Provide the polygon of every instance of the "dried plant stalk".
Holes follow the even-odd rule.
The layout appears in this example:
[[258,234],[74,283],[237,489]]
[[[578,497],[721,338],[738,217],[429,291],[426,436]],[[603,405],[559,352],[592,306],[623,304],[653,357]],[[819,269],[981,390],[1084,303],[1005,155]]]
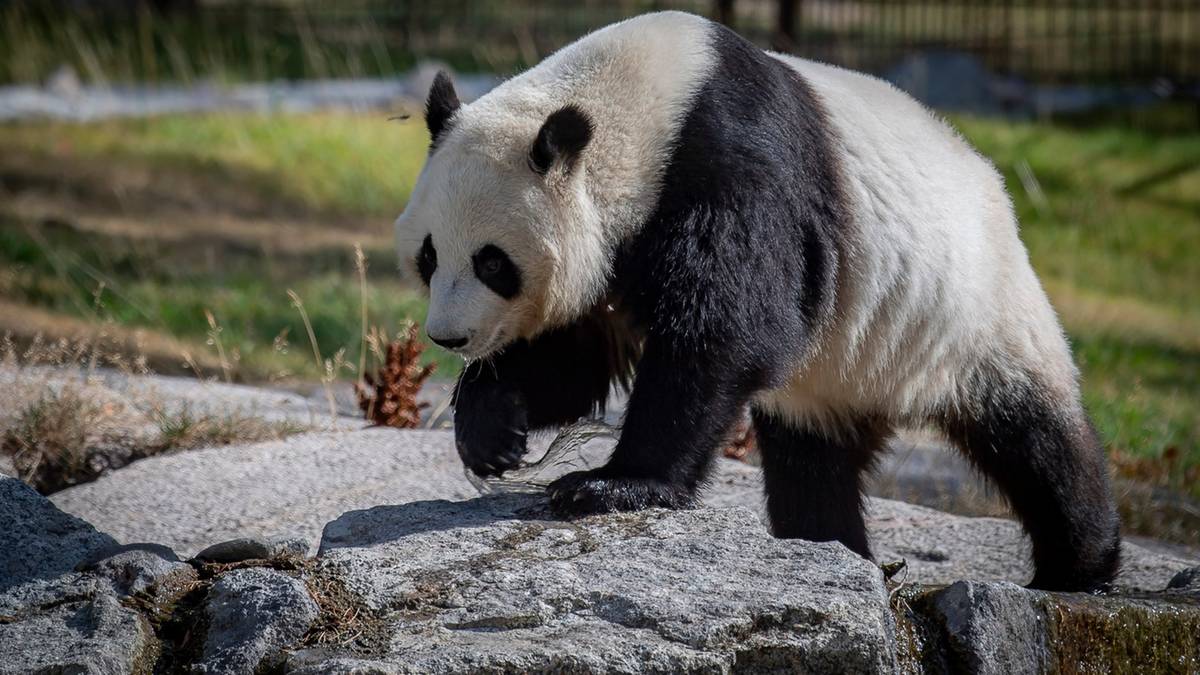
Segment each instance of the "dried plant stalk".
[[420,410],[428,404],[418,402],[417,395],[423,384],[435,369],[435,364],[420,366],[420,356],[424,348],[418,337],[418,327],[412,324],[405,335],[387,344],[382,366],[374,375],[364,372],[362,381],[355,384],[359,406],[368,420],[377,425],[405,428],[417,428],[420,424]]

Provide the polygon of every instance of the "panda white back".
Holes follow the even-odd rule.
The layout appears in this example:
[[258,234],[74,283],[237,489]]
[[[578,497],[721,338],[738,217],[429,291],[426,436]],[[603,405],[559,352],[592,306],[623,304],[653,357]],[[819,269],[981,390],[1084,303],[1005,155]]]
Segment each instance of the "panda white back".
[[949,399],[958,403],[982,359],[1008,353],[1021,367],[1034,367],[1048,374],[1061,396],[1076,396],[1075,371],[1054,314],[1030,266],[1001,175],[941,119],[889,83],[872,76],[787,55],[772,54],[805,78],[827,111],[851,213],[838,284],[837,321],[823,341],[822,350],[793,378],[791,391],[765,396],[783,409],[816,420],[848,405],[870,404],[893,411],[899,418],[917,420]]

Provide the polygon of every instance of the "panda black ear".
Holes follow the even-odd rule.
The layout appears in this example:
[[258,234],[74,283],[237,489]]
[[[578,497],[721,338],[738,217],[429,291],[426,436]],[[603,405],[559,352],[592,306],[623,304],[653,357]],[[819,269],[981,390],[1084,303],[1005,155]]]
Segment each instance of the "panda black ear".
[[531,169],[540,175],[546,175],[556,162],[562,162],[568,173],[581,152],[591,140],[593,132],[593,125],[589,117],[578,107],[572,103],[550,114],[540,129],[529,154],[529,164]]
[[436,144],[441,135],[447,130],[451,118],[461,106],[460,102],[449,74],[443,70],[436,74],[427,99],[425,113],[425,120],[431,136],[432,143]]

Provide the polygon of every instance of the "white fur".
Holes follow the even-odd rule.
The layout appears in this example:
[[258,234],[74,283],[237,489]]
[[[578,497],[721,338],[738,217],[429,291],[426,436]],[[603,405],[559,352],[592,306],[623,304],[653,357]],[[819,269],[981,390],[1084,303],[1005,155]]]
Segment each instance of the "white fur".
[[[460,111],[442,145],[423,169],[409,206],[395,224],[401,258],[411,266],[425,234],[431,231],[440,263],[432,285],[429,329],[475,335],[466,355],[483,356],[508,341],[572,321],[599,300],[608,279],[614,246],[640,226],[655,205],[665,161],[693,96],[716,61],[709,45],[707,22],[691,15],[670,12],[648,15],[611,26],[569,46]],[[1011,379],[1036,371],[1050,395],[1077,400],[1076,372],[1058,322],[1029,264],[1001,176],[945,123],[893,86],[869,76],[792,57],[774,55],[803,75],[827,110],[850,204],[851,222],[841,246],[833,320],[814,336],[796,336],[796,341],[815,340],[785,388],[761,394],[759,403],[802,422],[825,424],[852,412],[886,416],[897,422],[920,421],[934,411],[971,406],[978,373],[999,367]],[[538,177],[525,164],[529,149],[545,116],[566,103],[576,103],[595,121],[596,131],[575,172]],[[506,250],[524,274],[526,290],[510,303],[483,288],[471,272],[470,255],[488,242]]]
[[1075,398],[1075,370],[1057,319],[1030,266],[1001,175],[946,124],[907,95],[882,80],[848,70],[782,55],[773,55],[800,72],[826,108],[836,136],[836,147],[853,217],[839,266],[835,319],[818,343],[812,358],[799,368],[786,389],[765,394],[761,400],[782,413],[821,425],[850,410],[885,415],[897,421],[919,421],[935,410],[971,406],[976,375],[984,368],[1002,368],[1006,377],[1021,378],[1030,371],[1039,373],[1056,396]]
[[[614,245],[642,224],[654,206],[669,149],[694,92],[713,63],[704,20],[688,14],[669,12],[643,16],[602,29],[566,47],[533,68],[463,108],[453,117],[451,129],[421,172],[410,203],[395,225],[399,255],[410,272],[424,236],[431,231],[438,258],[427,325],[430,334],[473,337],[463,353],[469,357],[484,356],[509,341],[571,322],[601,299],[609,274]],[[546,178],[531,172],[526,158],[540,127],[550,113],[569,103],[577,104],[594,121],[594,137],[569,175],[553,170]],[[523,274],[523,291],[514,301],[505,301],[486,289],[472,273],[471,255],[488,242],[505,250]]]

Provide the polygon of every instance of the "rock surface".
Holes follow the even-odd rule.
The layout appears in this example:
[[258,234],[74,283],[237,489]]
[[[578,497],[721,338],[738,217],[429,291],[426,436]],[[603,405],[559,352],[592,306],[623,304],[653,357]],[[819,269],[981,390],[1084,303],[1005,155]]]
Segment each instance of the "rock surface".
[[[567,522],[549,520],[541,497],[498,496],[463,502],[432,501],[349,513],[327,526],[321,547],[321,572],[338,577],[379,618],[387,653],[379,661],[404,672],[541,672],[558,669],[574,672],[711,672],[760,668],[807,672],[879,672],[893,669],[892,623],[881,571],[840,545],[776,540],[749,510],[652,511]],[[310,672],[351,669],[353,661],[301,654],[289,664]]]
[[38,580],[52,580],[74,569],[77,564],[100,551],[115,546],[117,542],[111,537],[98,531],[90,524],[61,511],[24,483],[11,477],[0,475],[0,593]]
[[108,580],[119,594],[126,596],[141,594],[165,594],[172,597],[176,594],[173,589],[188,583],[196,577],[194,569],[189,565],[180,561],[174,552],[165,546],[153,544],[133,544],[102,551],[93,560],[85,561],[78,566],[79,570],[93,573]]
[[[357,431],[312,433],[248,446],[229,446],[145,459],[95,482],[58,492],[51,499],[66,511],[88,520],[122,541],[156,541],[189,556],[214,543],[237,538],[302,537],[315,542],[325,525],[346,511],[432,499],[466,499],[479,495],[466,479],[449,431],[402,431],[380,427]],[[868,509],[869,525],[876,556],[880,561],[906,559],[911,583],[946,584],[965,578],[1025,583],[1032,577],[1026,539],[1016,522],[999,518],[968,518],[900,502],[871,498]],[[709,506],[741,506],[761,513],[761,480],[758,468],[730,460],[720,460],[704,499]],[[1161,590],[1178,570],[1200,564],[1200,559],[1163,553],[1126,543],[1122,584],[1149,590]]]
[[319,432],[248,446],[226,446],[145,459],[91,483],[58,492],[50,498],[65,511],[80,515],[122,541],[155,541],[169,546],[187,557],[213,544],[237,538],[301,537],[316,542],[325,524],[348,510],[434,498],[462,499],[478,495],[465,478],[447,432],[403,431],[386,428],[372,428],[354,432]]
[[208,596],[205,610],[208,622],[206,640],[201,661],[193,668],[194,672],[215,675],[250,673],[276,664],[283,648],[300,640],[318,615],[318,607],[302,581],[274,570],[250,568],[230,571],[222,576],[213,586]]
[[29,584],[0,595],[0,673],[85,673],[99,675],[132,672],[152,665],[154,656],[154,634],[146,620],[137,612],[122,605],[117,594],[105,580],[89,575],[68,574],[56,580]]
[[[629,672],[659,671],[906,672],[1062,670],[1081,663],[1088,671],[1129,670],[1139,666],[1200,670],[1200,595],[1188,590],[1098,597],[1028,591],[1011,583],[972,581],[937,590],[915,583],[916,579],[1025,576],[1018,529],[1009,520],[964,518],[882,499],[871,502],[876,550],[882,559],[902,554],[909,560],[908,576],[884,582],[880,569],[837,544],[774,540],[750,505],[758,505],[758,474],[746,465],[724,462],[708,498],[723,505],[684,511],[656,510],[567,521],[550,518],[541,495],[497,495],[460,501],[418,500],[340,512],[325,525],[317,557],[186,565],[162,545],[112,546],[110,538],[64,515],[26,488],[0,491],[0,513],[30,513],[65,527],[25,528],[17,539],[53,552],[58,566],[0,591],[0,672],[143,672],[153,669],[210,673],[238,673],[262,670],[305,673],[514,671]],[[389,473],[375,489],[406,489],[409,496],[451,485],[449,468],[432,457],[424,470]],[[1184,565],[1143,552],[1142,583],[1161,589]],[[445,451],[445,434],[391,432],[389,449],[413,442]],[[224,547],[258,555],[274,544],[255,540]],[[371,432],[341,435],[349,448]],[[336,508],[335,490],[313,494]]]
[[960,581],[944,589],[928,591],[910,602],[930,620],[922,641],[923,655],[917,659],[927,670],[982,673],[1068,672],[1197,672],[1200,668],[1200,601],[1194,596],[1162,594],[1125,593],[1097,596],[1082,594],[1057,594],[1034,591],[1007,583]]
[[1200,593],[1200,566],[1185,569],[1181,571],[1172,578],[1168,584],[1167,588],[1171,590],[1186,591]]
[[[775,540],[762,523],[760,471],[741,462],[719,461],[702,509],[600,516],[568,522],[550,517],[542,495],[479,495],[463,475],[450,432],[343,428],[263,443],[215,448],[146,459],[53,496],[54,505],[14,479],[0,476],[0,672],[201,672],[384,673],[490,671],[640,672],[644,671],[993,672],[1175,670],[1200,673],[1200,559],[1126,543],[1121,594],[1106,596],[1040,593],[1018,586],[1030,578],[1027,541],[1014,521],[993,517],[969,518],[883,498],[868,500],[871,543],[880,562],[905,559],[906,567],[887,583],[880,569],[836,544]],[[215,395],[183,380],[155,390],[177,405],[248,409],[287,416],[319,408],[319,401],[289,394],[214,386]],[[897,465],[898,486],[934,485],[923,501],[965,486],[927,446],[915,444]],[[151,384],[118,378],[96,384],[133,401]],[[175,550],[199,557],[182,563]],[[931,471],[940,483],[916,480]]]

